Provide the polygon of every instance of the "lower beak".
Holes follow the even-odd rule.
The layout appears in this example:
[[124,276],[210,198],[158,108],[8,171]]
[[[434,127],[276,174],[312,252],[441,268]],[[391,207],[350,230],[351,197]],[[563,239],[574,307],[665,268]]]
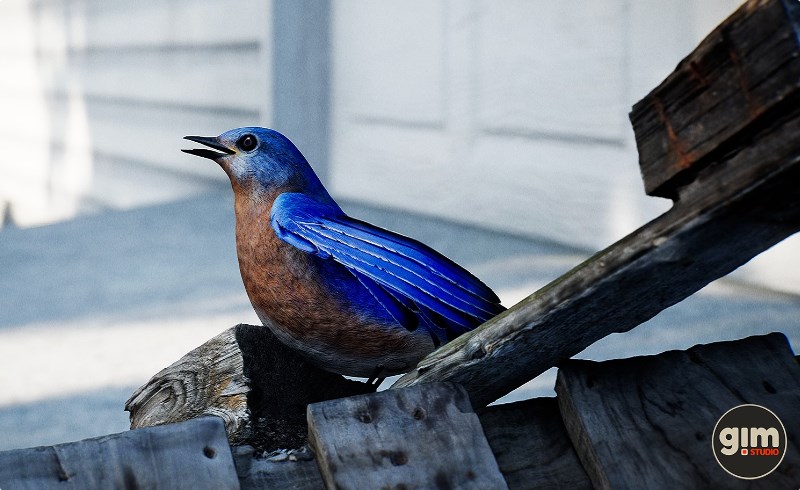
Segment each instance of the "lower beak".
[[234,154],[235,152],[219,142],[218,138],[214,137],[188,136],[185,136],[184,139],[199,143],[211,148],[213,149],[183,149],[180,151],[198,156],[215,160],[228,155]]

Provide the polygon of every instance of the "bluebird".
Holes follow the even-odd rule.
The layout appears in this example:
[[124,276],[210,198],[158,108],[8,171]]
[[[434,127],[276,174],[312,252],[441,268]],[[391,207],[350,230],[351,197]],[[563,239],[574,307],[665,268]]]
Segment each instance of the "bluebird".
[[274,332],[277,338],[324,370],[357,377],[378,378],[406,372],[437,347],[504,311],[496,294],[475,276],[433,249],[417,241],[348,216],[329,194],[305,158],[290,140],[275,130],[248,126],[228,131],[216,137],[185,136],[189,140],[209,147],[181,151],[216,161],[228,175],[234,193],[237,256],[244,286],[253,307],[263,324]]

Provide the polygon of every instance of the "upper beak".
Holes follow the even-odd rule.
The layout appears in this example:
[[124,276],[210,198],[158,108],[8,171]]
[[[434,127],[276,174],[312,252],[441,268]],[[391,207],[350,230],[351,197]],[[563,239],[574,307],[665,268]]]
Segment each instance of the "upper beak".
[[205,149],[183,149],[180,151],[187,153],[215,160],[221,157],[235,153],[234,151],[221,144],[216,137],[186,136],[184,138],[207,146],[215,150]]

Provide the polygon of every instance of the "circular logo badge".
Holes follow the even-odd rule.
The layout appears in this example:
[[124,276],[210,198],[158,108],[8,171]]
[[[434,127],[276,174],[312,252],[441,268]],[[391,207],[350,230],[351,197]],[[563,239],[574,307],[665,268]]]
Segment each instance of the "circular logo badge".
[[772,411],[759,405],[745,404],[731,409],[720,418],[714,429],[712,440],[712,447],[715,458],[725,471],[736,477],[744,479],[755,479],[763,477],[774,471],[784,458],[787,447],[787,436],[782,422]]

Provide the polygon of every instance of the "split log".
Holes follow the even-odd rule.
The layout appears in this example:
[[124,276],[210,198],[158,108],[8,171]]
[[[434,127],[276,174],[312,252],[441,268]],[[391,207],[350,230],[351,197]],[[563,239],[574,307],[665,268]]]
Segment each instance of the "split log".
[[[759,71],[773,68],[753,62],[746,73],[773,86],[777,94],[767,111],[745,121],[745,126],[726,132],[703,135],[703,152],[711,161],[686,169],[675,189],[677,201],[669,211],[583,263],[502,314],[429,355],[416,368],[395,383],[394,388],[436,381],[453,381],[466,387],[474,406],[482,407],[613,332],[626,332],[747,262],[753,257],[800,229],[800,141],[800,104],[782,93],[791,93],[797,83],[795,57],[768,74]],[[734,21],[739,29],[764,29],[762,24],[781,14],[780,30],[793,29],[790,41],[798,44],[797,20],[800,3],[777,0],[751,0],[718,28],[724,33]],[[696,57],[706,64],[713,64],[704,50],[706,40],[681,66],[690,66]],[[675,105],[665,108],[667,114],[679,113],[689,101],[676,97],[663,101]],[[732,103],[725,92],[717,94],[708,92],[705,105]],[[736,87],[746,100],[759,89],[742,83]],[[682,135],[667,135],[672,144],[681,143]],[[658,128],[647,126],[651,131],[670,132],[669,125]],[[726,45],[725,49],[716,48],[714,52],[728,52],[736,47]],[[696,125],[690,135],[705,129]],[[652,103],[639,110],[655,110]],[[771,15],[760,15],[766,9]]]
[[[800,404],[800,371],[785,335],[776,333],[735,341],[696,346],[686,351],[671,351],[657,355],[602,362],[568,360],[558,372],[556,389],[563,419],[570,437],[595,488],[797,488],[800,481],[800,426],[797,415]],[[758,480],[739,480],[727,473],[716,461],[711,448],[713,431],[718,419],[729,410],[741,404],[759,404],[771,410],[782,420],[788,436],[788,447],[783,460],[774,472]]]
[[306,406],[311,403],[374,391],[374,386],[351,380],[317,368],[283,344],[265,327],[240,324],[223,332],[187,354],[182,358],[153,376],[149,382],[137,390],[126,403],[125,409],[130,411],[131,429],[181,421],[207,415],[215,415],[222,418],[231,444],[248,444],[264,451],[282,448],[298,448],[305,444],[307,437]]
[[239,489],[239,482],[222,421],[216,417],[206,417],[183,423],[131,431],[65,444],[0,452],[0,489],[77,489],[130,488],[209,489]]

